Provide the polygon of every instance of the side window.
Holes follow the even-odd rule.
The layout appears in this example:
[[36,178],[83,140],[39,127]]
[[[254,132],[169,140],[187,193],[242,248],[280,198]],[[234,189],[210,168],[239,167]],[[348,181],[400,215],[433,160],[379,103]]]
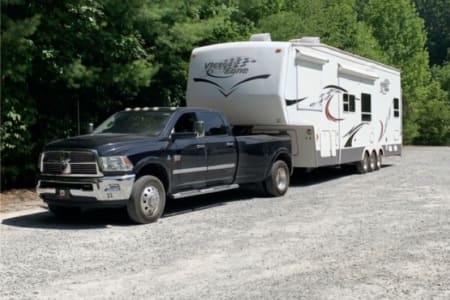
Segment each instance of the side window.
[[355,112],[355,95],[344,93],[343,96],[343,111],[346,112]]
[[371,110],[371,95],[369,94],[362,93],[361,98],[361,117],[362,121],[371,121],[371,115],[372,117]]
[[174,127],[174,132],[177,133],[188,133],[195,132],[194,125],[197,119],[195,113],[184,113],[178,120]]
[[197,115],[199,115],[200,120],[204,121],[205,125],[205,135],[208,136],[220,135],[224,135],[228,134],[226,125],[225,124],[219,113],[213,112],[201,112]]
[[394,98],[393,101],[393,113],[395,118],[397,118],[401,115],[400,114],[399,99],[398,98]]

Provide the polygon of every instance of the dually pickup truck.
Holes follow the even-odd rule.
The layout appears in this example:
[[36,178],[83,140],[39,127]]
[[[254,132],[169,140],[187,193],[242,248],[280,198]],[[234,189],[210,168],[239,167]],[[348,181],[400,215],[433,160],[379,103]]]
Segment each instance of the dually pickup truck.
[[54,141],[45,146],[40,156],[37,189],[39,196],[48,204],[49,210],[59,217],[66,217],[76,215],[83,209],[92,206],[110,207],[125,206],[130,218],[137,223],[148,223],[156,221],[163,213],[167,197],[180,198],[238,188],[240,184],[261,183],[268,194],[274,196],[281,196],[287,192],[292,171],[291,150],[291,141],[287,135],[234,135],[228,121],[221,112],[209,109],[183,107],[181,108],[137,108],[121,111],[111,116],[90,134]]

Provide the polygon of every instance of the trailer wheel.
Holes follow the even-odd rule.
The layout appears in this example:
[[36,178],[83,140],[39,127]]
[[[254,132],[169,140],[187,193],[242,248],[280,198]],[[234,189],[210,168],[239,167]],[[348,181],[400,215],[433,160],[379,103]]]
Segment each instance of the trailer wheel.
[[369,170],[370,160],[369,155],[366,151],[362,160],[356,163],[356,169],[358,173],[363,174],[368,172]]
[[369,169],[370,173],[372,171],[376,171],[377,169],[377,159],[378,161],[376,151],[373,151],[370,156],[369,160],[370,162]]
[[147,175],[138,179],[134,184],[131,196],[127,204],[127,209],[129,217],[136,223],[144,224],[154,222],[161,216],[164,210],[166,199],[165,190],[163,185],[157,177]]
[[266,191],[270,196],[274,196],[276,197],[284,195],[287,191],[289,186],[290,180],[289,168],[285,162],[281,160],[277,160],[273,164],[269,175],[264,182],[264,186]]
[[377,170],[381,169],[382,165],[382,158],[383,154],[381,150],[377,156],[377,164],[376,168]]
[[49,209],[57,218],[62,219],[68,219],[72,220],[78,218],[81,214],[81,208],[79,207],[68,207],[50,204],[47,205]]

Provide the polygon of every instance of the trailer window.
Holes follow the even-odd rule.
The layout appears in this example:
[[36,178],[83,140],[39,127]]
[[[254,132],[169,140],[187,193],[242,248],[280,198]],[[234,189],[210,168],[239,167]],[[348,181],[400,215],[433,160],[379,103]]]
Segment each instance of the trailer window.
[[371,121],[371,95],[369,94],[362,93],[361,98],[361,113],[362,121]]
[[393,101],[393,106],[394,110],[393,108],[394,117],[397,118],[400,116],[399,100],[398,98],[394,98]]
[[343,96],[343,111],[346,112],[355,112],[355,95],[344,93]]

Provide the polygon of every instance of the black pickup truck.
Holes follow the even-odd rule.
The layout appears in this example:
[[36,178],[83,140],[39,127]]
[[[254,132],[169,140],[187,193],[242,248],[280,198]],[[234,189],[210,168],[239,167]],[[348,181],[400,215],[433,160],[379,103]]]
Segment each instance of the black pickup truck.
[[247,183],[261,183],[268,194],[274,196],[280,196],[286,193],[292,171],[291,154],[291,143],[288,136],[254,135],[233,136],[232,129],[224,115],[220,112],[209,109],[182,107],[184,108],[137,108],[121,111],[111,116],[90,134],[68,138],[49,143],[44,148],[39,160],[40,173],[38,177],[37,192],[56,216],[66,217],[75,215],[85,208],[91,206],[113,207],[122,206],[127,208],[130,218],[137,223],[147,223],[155,221],[162,215],[167,197],[179,198],[233,189]]

